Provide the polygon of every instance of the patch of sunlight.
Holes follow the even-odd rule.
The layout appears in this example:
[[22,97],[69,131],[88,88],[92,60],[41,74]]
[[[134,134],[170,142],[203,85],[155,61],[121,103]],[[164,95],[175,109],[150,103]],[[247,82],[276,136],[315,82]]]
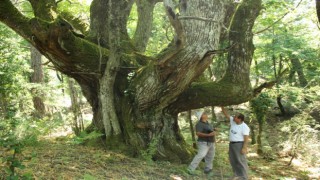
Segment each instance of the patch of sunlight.
[[248,152],[247,157],[258,157],[258,154],[254,152],[250,153],[249,154]]
[[93,0],[80,0],[79,2],[83,3],[81,4],[85,3],[86,5],[90,5],[92,1]]
[[306,174],[310,179],[320,179],[320,168],[317,164],[316,167],[307,167],[309,166],[302,161],[298,159],[293,159],[292,162],[292,164],[296,167],[302,172]]
[[73,134],[72,128],[69,126],[63,126],[65,127],[60,127],[54,130],[47,135],[42,137],[45,139],[50,139],[60,137],[65,137]]
[[320,167],[310,167],[305,169],[309,172],[310,172],[309,176],[312,180],[313,178],[316,179],[316,178],[320,179]]
[[268,166],[263,166],[258,168],[261,170],[269,170],[271,168]]
[[294,159],[292,160],[292,164],[294,164],[296,166],[300,167],[302,164],[302,162],[298,159]]
[[183,180],[181,176],[180,178],[180,176],[171,174],[170,177],[172,180]]

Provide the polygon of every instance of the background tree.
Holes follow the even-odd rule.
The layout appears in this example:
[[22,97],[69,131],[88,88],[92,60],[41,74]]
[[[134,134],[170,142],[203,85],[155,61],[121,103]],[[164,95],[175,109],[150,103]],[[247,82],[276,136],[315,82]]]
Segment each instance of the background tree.
[[[266,0],[264,3],[267,8],[262,11],[262,15],[257,18],[257,25],[254,30],[255,34],[255,44],[257,48],[254,57],[255,63],[253,77],[262,81],[266,81],[277,80],[277,89],[275,98],[281,113],[280,115],[288,115],[292,114],[291,110],[289,107],[293,102],[289,100],[289,94],[285,94],[288,83],[294,86],[300,86],[304,87],[317,76],[314,72],[316,72],[318,68],[317,61],[317,43],[312,37],[317,36],[317,31],[310,31],[315,27],[314,20],[314,13],[310,7],[310,3],[301,0],[293,1],[286,1],[278,2],[271,0]],[[309,18],[300,18],[303,16],[307,16]]]
[[[44,76],[43,72],[41,56],[42,56],[39,51],[32,46],[30,46],[30,50],[31,60],[30,65],[31,63],[31,68],[33,71],[31,75],[30,81],[31,83],[40,84],[44,82]],[[42,97],[43,97],[43,93],[38,89],[40,88],[33,88],[32,87],[31,92],[33,95],[33,102],[35,110],[36,110],[35,115],[36,116],[40,117],[44,115],[45,111],[45,106]]]
[[81,132],[84,131],[84,121],[83,116],[81,110],[81,95],[77,89],[77,87],[73,79],[67,78],[67,81],[69,89],[70,96],[71,102],[71,107],[73,114],[73,127],[72,125],[73,130],[76,135],[80,135]]
[[263,152],[262,143],[262,138],[263,126],[266,120],[266,115],[269,108],[272,102],[268,95],[264,93],[261,93],[255,98],[250,101],[250,106],[255,116],[257,121],[258,121],[259,129],[257,137],[257,143],[258,145],[257,152],[260,156]]

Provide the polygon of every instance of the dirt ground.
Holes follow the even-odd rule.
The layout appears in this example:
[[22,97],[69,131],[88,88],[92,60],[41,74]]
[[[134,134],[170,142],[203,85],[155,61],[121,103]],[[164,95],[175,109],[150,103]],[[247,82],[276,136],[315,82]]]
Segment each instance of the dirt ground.
[[[199,175],[187,175],[186,170],[187,164],[174,164],[167,162],[147,162],[143,160],[134,158],[130,158],[124,155],[104,150],[100,148],[72,144],[67,141],[44,140],[37,145],[32,147],[30,146],[23,149],[22,154],[18,156],[22,164],[27,167],[22,170],[16,170],[19,175],[29,173],[33,179],[83,179],[87,180],[100,179],[113,179],[117,180],[136,179],[174,179],[178,180],[183,179],[229,179],[232,175],[227,156],[227,142],[220,142],[216,144],[216,157],[214,163],[214,172],[208,175],[203,174],[199,169]],[[261,179],[320,179],[320,176],[310,176],[310,172],[303,168],[295,165],[287,166],[289,159],[279,159],[271,161],[260,157],[251,152],[248,156],[250,171],[250,180]],[[0,179],[5,179],[5,168],[7,165],[2,159],[0,163]],[[2,151],[2,156],[9,156],[8,152]]]

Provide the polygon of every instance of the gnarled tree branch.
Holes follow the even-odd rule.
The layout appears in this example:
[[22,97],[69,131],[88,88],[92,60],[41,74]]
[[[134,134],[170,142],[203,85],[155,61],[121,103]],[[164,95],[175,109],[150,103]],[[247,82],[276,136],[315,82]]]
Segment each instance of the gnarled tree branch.
[[[209,23],[201,21],[187,20],[180,22],[177,18],[170,0],[164,2],[168,15],[173,21],[177,21],[182,26],[177,28],[183,32],[177,34],[183,35],[185,39],[185,46],[177,46],[176,41],[172,42],[157,58],[160,59],[155,63],[151,63],[141,71],[137,73],[132,84],[136,87],[131,87],[136,93],[135,100],[137,103],[140,110],[147,110],[148,108],[156,106],[157,110],[167,107],[176,100],[176,97],[184,91],[196,77],[197,77],[208,67],[211,62],[213,54],[206,55],[208,51],[213,51],[218,48],[221,23],[217,23],[213,22]],[[224,5],[222,0],[201,0],[197,1],[183,1],[180,12],[182,16],[192,16],[195,14],[199,14],[198,16],[209,18],[214,18],[218,22],[219,20],[224,19],[225,12]],[[210,12],[201,11],[203,7],[210,9]]]
[[245,102],[249,101],[253,96],[253,92],[250,87],[243,87],[239,85],[228,82],[223,82],[212,82],[198,83],[194,83],[179,96],[176,101],[169,106],[170,110],[176,113],[192,109],[196,109],[201,108],[207,106],[222,106],[239,104]]
[[31,37],[32,37],[32,33],[30,28],[29,21],[30,19],[21,14],[18,9],[14,7],[10,0],[2,0],[0,4],[0,21],[2,22],[8,26],[20,35],[25,39],[30,42],[32,42]]
[[48,21],[50,21],[54,20],[57,16],[57,2],[56,4],[55,0],[47,0],[43,1],[39,0],[28,0],[32,6],[35,17]]
[[[99,49],[97,45],[90,42],[82,38],[78,37],[73,34],[71,25],[66,21],[61,18],[57,18],[54,22],[51,23],[35,18],[30,21],[31,29],[33,36],[33,40],[37,48],[54,63],[57,68],[61,71],[68,74],[76,72],[76,73],[83,72],[91,72],[100,73],[101,70],[98,68],[100,63],[105,64],[109,54],[108,50],[103,48]],[[99,60],[101,54],[103,60],[101,63]]]
[[185,34],[183,28],[183,27],[180,21],[179,22],[178,14],[175,13],[174,9],[174,5],[172,1],[173,0],[164,0],[163,4],[164,4],[167,15],[174,29],[176,34],[175,41],[175,45],[179,47],[182,47],[185,43]]
[[217,105],[222,106],[226,105],[239,104],[247,101],[254,97],[254,92],[251,87],[249,75],[251,62],[253,56],[254,48],[252,39],[253,37],[252,28],[261,8],[261,0],[244,0],[235,13],[233,20],[231,23],[229,34],[230,46],[232,47],[228,54],[228,67],[224,77],[219,82],[203,83],[194,83],[179,96],[176,102],[172,104],[170,109],[177,112],[208,106],[215,106]]

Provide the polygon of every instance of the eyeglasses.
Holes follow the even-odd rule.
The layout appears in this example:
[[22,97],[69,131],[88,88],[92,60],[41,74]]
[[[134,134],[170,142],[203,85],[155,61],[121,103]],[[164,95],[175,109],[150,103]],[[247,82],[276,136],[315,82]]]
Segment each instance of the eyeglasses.
[[231,133],[236,134],[237,134],[237,132],[232,130],[231,129]]

